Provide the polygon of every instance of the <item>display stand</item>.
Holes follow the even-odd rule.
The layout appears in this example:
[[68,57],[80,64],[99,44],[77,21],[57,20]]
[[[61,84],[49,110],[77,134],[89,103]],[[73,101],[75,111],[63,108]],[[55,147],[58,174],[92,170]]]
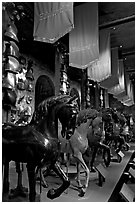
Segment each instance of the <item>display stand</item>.
[[99,183],[98,184],[101,188],[103,186],[103,182],[105,182],[105,178],[106,178],[108,172],[106,170],[102,165],[103,164],[99,164],[96,168],[96,170],[98,171],[99,179]]
[[130,167],[129,172],[131,176],[131,177],[135,179],[135,170],[134,169]]
[[130,148],[130,146],[127,142],[126,144],[126,150],[128,151]]
[[135,169],[135,163],[133,162],[129,162],[128,164],[129,168]]
[[117,160],[119,164],[121,162],[123,157],[125,156],[123,152],[120,150],[121,151],[117,152]]
[[121,195],[123,199],[127,202],[134,202],[135,200],[135,195],[133,191],[129,188],[127,184],[124,183],[119,194]]

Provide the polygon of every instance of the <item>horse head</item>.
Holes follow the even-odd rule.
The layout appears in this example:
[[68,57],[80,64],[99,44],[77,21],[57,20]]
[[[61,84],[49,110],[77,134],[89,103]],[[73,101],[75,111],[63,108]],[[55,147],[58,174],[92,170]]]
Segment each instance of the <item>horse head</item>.
[[98,136],[102,136],[103,128],[103,124],[102,117],[98,116],[92,121],[92,123],[93,133]]
[[105,122],[111,122],[112,120],[112,114],[113,110],[110,108],[106,108],[102,110],[102,120]]
[[67,98],[66,96],[66,101],[59,107],[58,114],[57,114],[60,121],[62,125],[62,129],[61,133],[63,137],[66,135],[66,139],[68,139],[73,135],[76,125],[76,120],[78,112],[78,107],[77,98],[76,96],[70,97],[72,96],[68,96]]

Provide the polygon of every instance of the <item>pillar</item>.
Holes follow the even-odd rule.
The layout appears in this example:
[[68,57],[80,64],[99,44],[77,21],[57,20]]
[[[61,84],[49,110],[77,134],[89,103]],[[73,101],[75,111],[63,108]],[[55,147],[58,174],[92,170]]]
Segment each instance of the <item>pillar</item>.
[[100,87],[97,83],[95,89],[95,108],[98,109],[99,109],[100,103],[99,105],[100,94],[99,93]]
[[82,69],[81,82],[81,109],[87,108],[86,107],[86,89],[87,75],[87,70],[86,69]]
[[104,93],[104,98],[105,108],[108,108],[109,106],[109,101],[108,92],[105,88]]

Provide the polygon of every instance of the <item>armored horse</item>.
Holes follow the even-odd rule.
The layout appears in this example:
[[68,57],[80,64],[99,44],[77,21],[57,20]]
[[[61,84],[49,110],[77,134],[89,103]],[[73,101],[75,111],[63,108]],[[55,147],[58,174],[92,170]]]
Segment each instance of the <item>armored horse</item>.
[[2,159],[4,172],[3,187],[3,194],[9,192],[9,163],[11,160],[17,162],[27,163],[27,168],[29,184],[29,201],[35,201],[36,197],[36,170],[37,170],[46,166],[54,171],[60,178],[64,183],[56,189],[50,189],[47,194],[47,198],[53,199],[60,196],[69,186],[70,182],[68,178],[60,166],[57,161],[60,153],[60,143],[58,139],[57,132],[58,127],[57,124],[58,118],[62,123],[62,117],[68,121],[63,129],[65,129],[66,133],[70,138],[73,133],[75,128],[77,109],[76,101],[75,103],[72,102],[76,99],[67,95],[61,95],[48,98],[39,104],[38,108],[34,111],[33,117],[29,125],[23,126],[19,126],[8,123],[4,124],[2,128]]
[[[102,124],[102,119],[99,115],[99,113],[97,110],[88,108],[90,109],[85,109],[81,110],[78,114],[76,123],[76,127],[73,134],[67,142],[65,138],[63,138],[64,136],[63,131],[61,132],[63,136],[59,135],[59,139],[61,144],[61,152],[66,153],[72,154],[73,157],[76,158],[77,164],[77,180],[79,191],[79,195],[80,197],[84,196],[88,187],[89,181],[89,176],[90,172],[88,167],[84,160],[84,155],[88,149],[93,147],[93,140],[95,144],[96,142],[96,138],[99,137],[99,140],[102,136],[102,129],[100,128],[100,124]],[[83,168],[86,176],[84,184],[81,183],[80,178],[80,165]],[[108,146],[102,144],[102,148],[104,148],[108,155],[108,159],[107,161],[109,164],[110,160],[110,151]]]
[[120,151],[125,144],[126,146],[124,138],[121,135],[122,127],[124,123],[125,125],[125,118],[114,109],[110,108],[108,108],[103,110],[102,111],[102,116],[104,124],[105,136],[105,143],[109,145],[113,142],[115,143],[115,147],[116,151]]

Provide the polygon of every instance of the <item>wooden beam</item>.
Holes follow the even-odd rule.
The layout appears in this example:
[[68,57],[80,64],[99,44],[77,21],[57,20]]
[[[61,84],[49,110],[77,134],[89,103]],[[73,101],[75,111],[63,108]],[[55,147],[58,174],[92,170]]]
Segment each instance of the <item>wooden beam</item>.
[[135,55],[135,51],[130,51],[128,52],[122,53],[122,55],[123,57],[133,55]]
[[130,22],[135,21],[135,15],[131,15],[133,16],[124,17],[126,18],[119,19],[109,22],[99,25],[99,29],[101,30],[102,29],[113,27],[118,25]]

